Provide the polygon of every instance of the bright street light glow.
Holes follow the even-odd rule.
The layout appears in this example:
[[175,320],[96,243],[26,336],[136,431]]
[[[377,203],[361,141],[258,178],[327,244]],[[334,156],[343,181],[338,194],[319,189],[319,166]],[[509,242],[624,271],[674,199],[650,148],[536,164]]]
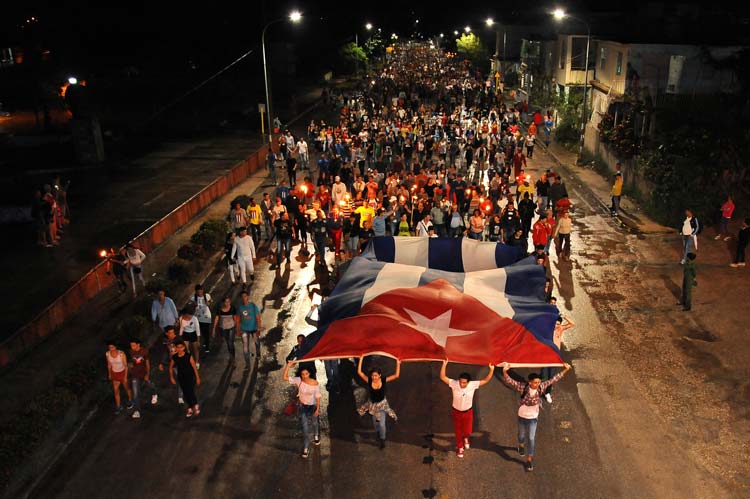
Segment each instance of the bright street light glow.
[[69,77],[68,79],[68,83],[72,85],[76,85],[78,82],[77,78],[75,77]]
[[487,18],[485,21],[487,25],[488,26],[492,26],[494,24],[494,20],[491,18]]
[[295,23],[300,21],[302,17],[302,14],[298,11],[294,11],[290,13],[289,18],[292,22],[296,22]]
[[368,23],[365,24],[365,28],[368,30],[370,30],[374,27],[373,26],[372,24],[368,22]]
[[557,20],[561,20],[565,18],[566,17],[566,13],[563,9],[559,8],[554,10],[552,14],[555,19]]
[[458,30],[454,30],[454,35],[456,35],[456,37],[459,33],[459,31]]
[[444,34],[442,33],[440,33],[439,37],[442,38],[444,37]]
[[471,27],[470,26],[466,26],[464,29],[465,32],[468,33],[471,31]]

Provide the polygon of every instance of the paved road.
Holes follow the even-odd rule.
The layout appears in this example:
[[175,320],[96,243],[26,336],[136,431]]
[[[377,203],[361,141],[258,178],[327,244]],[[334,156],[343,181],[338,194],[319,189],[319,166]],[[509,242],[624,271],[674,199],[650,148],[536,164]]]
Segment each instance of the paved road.
[[[294,265],[272,272],[264,262],[252,290],[252,299],[263,306],[264,337],[261,360],[251,372],[229,366],[224,348],[202,361],[202,414],[187,421],[176,404],[174,391],[161,377],[162,397],[158,407],[148,408],[140,422],[102,410],[45,481],[36,489],[34,497],[100,497],[104,489],[111,498],[147,496],[172,497],[443,497],[447,498],[548,497],[731,497],[722,484],[697,465],[670,435],[670,430],[649,405],[617,346],[606,334],[576,270],[588,265],[585,245],[593,236],[612,241],[627,237],[607,217],[603,217],[588,194],[569,184],[576,207],[572,263],[552,261],[559,306],[574,317],[578,326],[566,337],[565,358],[574,364],[574,371],[558,385],[552,406],[546,404],[540,419],[535,472],[525,473],[516,451],[515,424],[516,396],[496,380],[477,392],[474,442],[465,459],[459,460],[453,452],[449,390],[438,380],[438,364],[404,364],[401,378],[389,388],[389,399],[400,418],[398,424],[389,424],[389,441],[385,450],[377,449],[370,421],[356,416],[355,400],[360,388],[355,382],[338,397],[324,392],[323,441],[307,460],[300,459],[301,436],[296,419],[281,414],[291,391],[281,378],[282,363],[297,333],[310,330],[303,319],[309,306],[309,291],[327,282],[328,275],[315,275],[312,266],[293,251]],[[532,172],[551,163],[542,151],[531,161]],[[218,298],[227,287],[226,276],[214,275],[211,282],[219,282],[213,293]],[[450,366],[449,375],[456,375],[463,366]],[[386,373],[394,368],[389,360],[382,362]],[[477,377],[486,372],[481,368],[469,368]],[[321,364],[319,380],[326,381]]]

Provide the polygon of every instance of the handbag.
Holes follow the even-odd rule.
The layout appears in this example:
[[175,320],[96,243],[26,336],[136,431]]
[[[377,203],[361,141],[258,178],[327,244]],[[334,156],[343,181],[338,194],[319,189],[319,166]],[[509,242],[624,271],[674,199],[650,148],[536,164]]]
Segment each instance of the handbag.
[[[300,391],[300,387],[298,385],[298,391],[296,395],[290,400],[283,410],[283,413],[288,416],[294,416],[298,409]],[[300,385],[302,382],[300,380]]]

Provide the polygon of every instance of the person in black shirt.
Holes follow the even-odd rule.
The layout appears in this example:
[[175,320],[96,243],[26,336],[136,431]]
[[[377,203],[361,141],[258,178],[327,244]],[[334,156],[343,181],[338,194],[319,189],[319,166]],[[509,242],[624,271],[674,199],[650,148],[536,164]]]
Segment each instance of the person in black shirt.
[[294,231],[292,221],[290,220],[288,212],[283,212],[280,219],[275,220],[276,237],[277,241],[276,264],[280,266],[282,249],[284,251],[287,260],[286,265],[290,265],[291,246],[291,242]]
[[738,233],[737,240],[737,246],[735,260],[730,266],[735,268],[740,267],[745,267],[745,252],[750,240],[750,218],[745,218],[742,226]]

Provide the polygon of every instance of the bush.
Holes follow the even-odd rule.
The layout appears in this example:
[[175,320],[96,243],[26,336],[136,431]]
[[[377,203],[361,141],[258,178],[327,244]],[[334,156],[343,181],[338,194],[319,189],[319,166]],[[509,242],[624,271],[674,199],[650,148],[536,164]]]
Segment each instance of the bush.
[[144,317],[149,319],[153,300],[157,293],[149,294],[139,295],[138,297],[134,302],[132,312],[133,315]]
[[179,248],[177,252],[177,256],[182,259],[189,261],[192,261],[202,256],[202,247],[197,244],[184,244]]
[[191,238],[191,243],[199,245],[205,250],[211,252],[216,250],[223,246],[228,230],[227,223],[223,220],[214,219],[204,222],[199,229]]
[[555,140],[565,143],[577,143],[580,139],[580,133],[579,129],[577,125],[571,121],[563,121],[555,130]]
[[164,277],[156,276],[151,279],[147,282],[145,287],[147,291],[153,295],[157,294],[159,290],[165,290],[168,296],[175,285],[171,280]]
[[120,348],[126,348],[131,338],[145,339],[151,329],[151,323],[144,316],[132,316],[118,322],[116,326],[115,325],[114,336],[110,340],[115,341]]
[[190,262],[180,259],[176,259],[171,263],[169,265],[167,271],[167,276],[170,281],[181,284],[188,284],[191,280],[191,269]]

